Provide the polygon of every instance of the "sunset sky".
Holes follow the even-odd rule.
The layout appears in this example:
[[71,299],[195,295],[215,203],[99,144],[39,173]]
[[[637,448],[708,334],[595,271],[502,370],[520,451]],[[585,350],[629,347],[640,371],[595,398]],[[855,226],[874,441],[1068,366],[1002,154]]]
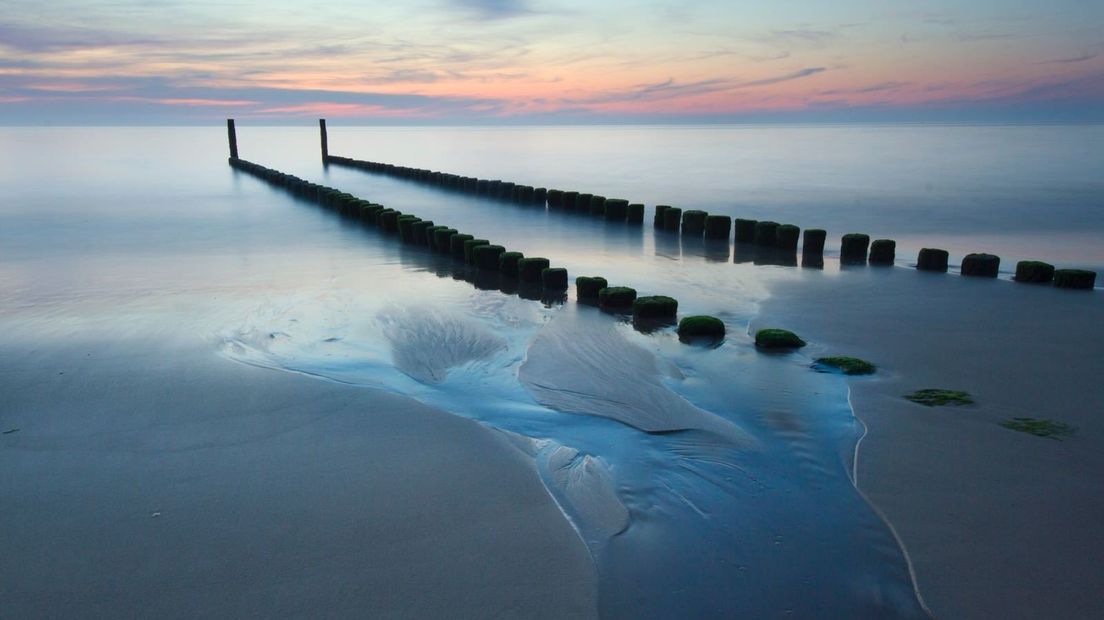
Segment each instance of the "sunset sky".
[[321,116],[353,123],[735,122],[765,120],[1048,121],[1104,120],[1104,4],[1101,0],[860,2],[852,0],[801,2],[682,1],[420,0],[408,2],[176,2],[4,0],[0,24],[0,124],[91,124],[210,123],[229,116],[261,122],[297,122]]

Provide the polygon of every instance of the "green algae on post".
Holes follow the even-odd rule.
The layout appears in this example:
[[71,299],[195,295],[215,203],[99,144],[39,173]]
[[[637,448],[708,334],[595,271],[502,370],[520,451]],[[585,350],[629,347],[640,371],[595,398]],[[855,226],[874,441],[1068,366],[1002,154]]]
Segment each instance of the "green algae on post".
[[598,298],[600,290],[608,287],[608,282],[606,278],[602,277],[578,276],[575,280],[578,298],[588,298],[593,299]]
[[1041,261],[1025,260],[1017,263],[1015,275],[1013,279],[1017,282],[1024,283],[1049,283],[1053,281],[1054,277],[1055,269],[1053,265]]
[[734,241],[741,243],[749,243],[755,240],[756,225],[759,223],[755,220],[738,218],[734,220]]
[[657,228],[663,228],[665,225],[665,211],[671,208],[669,205],[656,205],[654,213],[654,226]]
[[916,270],[939,272],[944,273],[948,270],[949,254],[946,250],[931,248],[923,248],[919,251]]
[[680,340],[686,342],[700,339],[718,341],[725,336],[725,327],[723,322],[716,317],[704,315],[686,316],[679,321],[677,331]]
[[755,345],[760,348],[767,349],[791,349],[804,347],[807,343],[791,331],[774,328],[768,328],[757,331],[755,335]]
[[645,208],[643,204],[639,203],[633,203],[628,205],[627,206],[627,222],[630,224],[642,224],[644,219]]
[[679,230],[682,214],[682,208],[669,207],[663,211],[663,226],[665,230],[677,232]]
[[499,270],[505,275],[518,277],[518,263],[524,256],[521,252],[511,251],[506,251],[499,255]]
[[566,268],[554,267],[548,267],[541,270],[541,281],[545,289],[554,290],[566,290],[568,286],[568,274]]
[[630,308],[637,295],[637,291],[631,287],[607,287],[603,288],[598,291],[598,297],[600,306],[604,308],[611,308],[626,309]]
[[1018,417],[997,423],[1004,428],[1037,436],[1061,441],[1063,437],[1072,435],[1076,432],[1077,428],[1063,422],[1046,419],[1039,419],[1027,417]]
[[776,241],[777,229],[779,225],[777,222],[769,221],[759,221],[755,223],[754,242],[757,245],[767,247],[775,247]]
[[693,209],[684,211],[682,218],[682,234],[690,236],[699,236],[703,235],[706,220],[708,213],[702,210],[695,210]]
[[775,232],[775,244],[777,248],[788,251],[796,252],[797,247],[800,236],[800,227],[790,224],[783,224],[778,226]]
[[550,266],[550,262],[547,258],[539,257],[520,258],[517,263],[518,269],[518,273],[521,280],[532,283],[539,283],[542,281],[541,276],[542,271]]
[[884,239],[878,239],[871,242],[868,262],[872,265],[883,266],[892,266],[895,260],[895,252],[896,244],[894,240]]
[[433,236],[434,249],[439,253],[450,253],[451,249],[451,237],[459,232],[453,228],[443,227],[434,231]]
[[471,235],[458,233],[450,236],[450,250],[452,257],[458,260],[465,260],[464,242],[466,241],[475,238]]
[[505,252],[505,248],[500,245],[492,245],[488,244],[473,247],[473,254],[474,264],[481,269],[496,271],[500,271],[500,256]]
[[862,375],[873,374],[876,370],[876,365],[858,358],[846,356],[833,356],[831,357],[822,357],[815,360],[814,367],[819,366],[833,368],[841,371],[847,375]]
[[463,257],[465,262],[469,264],[474,264],[474,251],[475,247],[488,245],[491,243],[486,239],[470,239],[463,242],[464,249],[463,250]]
[[1060,288],[1088,290],[1094,289],[1096,277],[1096,272],[1088,270],[1076,269],[1060,269],[1055,271],[1054,278],[1054,286]]
[[984,253],[972,253],[966,255],[963,259],[960,271],[963,276],[996,278],[999,271],[1000,258],[995,255]]
[[627,200],[621,199],[606,199],[604,206],[604,215],[607,220],[616,221],[625,221],[627,217],[628,209],[629,204]]
[[843,235],[841,242],[840,259],[842,263],[867,263],[867,252],[870,241],[869,235],[858,233],[851,233]]
[[934,389],[930,388],[918,390],[912,393],[905,395],[904,398],[912,402],[929,407],[950,405],[957,406],[972,404],[975,402],[967,392],[942,389]]
[[708,239],[713,239],[728,240],[729,238],[732,226],[732,220],[730,216],[724,215],[709,215],[705,218],[704,229],[704,237]]
[[654,319],[674,319],[677,315],[678,301],[668,296],[656,295],[654,296],[645,296],[636,298],[632,304],[633,315],[637,318]]

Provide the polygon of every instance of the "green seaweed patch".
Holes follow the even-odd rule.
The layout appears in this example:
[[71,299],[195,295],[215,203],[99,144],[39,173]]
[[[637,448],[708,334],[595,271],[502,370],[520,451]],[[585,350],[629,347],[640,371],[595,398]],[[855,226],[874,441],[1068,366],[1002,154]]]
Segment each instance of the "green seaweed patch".
[[814,367],[823,367],[835,369],[841,371],[846,375],[867,375],[875,373],[876,367],[874,364],[858,358],[846,356],[834,356],[830,357],[822,357],[815,360]]
[[667,296],[658,295],[654,296],[649,296],[637,297],[632,304],[633,315],[637,318],[648,319],[673,319],[677,314],[678,302],[673,298]]
[[608,282],[606,278],[597,276],[578,276],[575,280],[577,291],[577,297],[594,299],[598,298],[600,290],[608,287]]
[[687,342],[697,340],[706,340],[719,341],[725,337],[725,327],[723,322],[716,317],[704,315],[686,316],[679,321],[677,331],[680,341]]
[[974,404],[973,398],[966,391],[960,391],[941,389],[920,389],[903,397],[909,401],[929,407],[950,405],[955,406]]
[[1063,422],[1046,419],[1039,419],[1027,417],[1017,417],[998,423],[1004,428],[1041,437],[1049,438],[1061,441],[1065,437],[1073,435],[1077,428]]
[[599,290],[598,295],[600,306],[604,308],[613,308],[626,309],[631,308],[632,304],[637,297],[637,293],[635,289],[628,287],[607,287]]
[[774,328],[768,328],[757,331],[755,337],[755,345],[760,348],[769,349],[791,349],[804,347],[807,343],[791,331]]

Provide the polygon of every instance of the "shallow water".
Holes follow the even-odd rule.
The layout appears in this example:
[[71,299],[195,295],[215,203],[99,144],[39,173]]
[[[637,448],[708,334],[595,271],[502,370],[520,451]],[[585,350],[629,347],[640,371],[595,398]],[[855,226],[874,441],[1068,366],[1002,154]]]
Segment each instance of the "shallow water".
[[[242,156],[481,236],[569,268],[572,275],[599,274],[642,292],[676,296],[683,314],[708,313],[724,318],[730,335],[719,348],[684,347],[667,329],[644,335],[625,322],[573,301],[542,303],[499,291],[501,283],[277,191],[226,166],[222,129],[68,129],[4,130],[0,174],[7,192],[0,206],[0,324],[7,342],[68,341],[86,334],[202,340],[218,358],[402,393],[500,430],[535,459],[548,488],[587,542],[600,566],[602,611],[611,616],[692,616],[724,613],[871,616],[919,614],[904,560],[890,532],[856,493],[848,477],[859,428],[849,411],[846,384],[840,377],[812,372],[804,355],[758,355],[744,331],[773,282],[797,278],[792,268],[753,265],[723,249],[640,228],[464,197],[352,170],[319,165],[314,132],[297,129],[240,129]],[[1069,128],[931,128],[926,144],[955,129],[968,133],[977,150],[988,144],[1005,162],[985,174],[947,173],[930,155],[947,144],[887,163],[878,154],[903,133],[923,142],[919,128],[722,128],[618,128],[614,129],[415,130],[345,128],[330,135],[334,153],[554,186],[579,179],[577,188],[634,198],[804,223],[824,212],[877,235],[950,233],[913,224],[955,220],[962,211],[946,207],[942,217],[909,218],[910,207],[896,212],[857,206],[888,192],[922,212],[944,203],[912,188],[894,189],[918,161],[946,193],[969,185],[979,193],[1011,182],[1020,200],[999,215],[1006,189],[976,203],[975,218],[1001,220],[1003,244],[1047,221],[1077,219],[1081,225],[1048,229],[1058,250],[1084,249],[1083,261],[1104,263],[1099,244],[1082,248],[1075,239],[1100,230],[1100,181],[1084,167],[1100,154],[1083,152]],[[1030,166],[1040,135],[1046,148],[1069,159],[1070,165],[1041,171]],[[1021,222],[1015,215],[1033,195],[1036,212]],[[847,157],[830,158],[830,145],[848,143]],[[796,161],[802,175],[784,173],[782,161]],[[1065,211],[1041,209],[1044,196]],[[825,153],[801,146],[818,139]],[[867,177],[868,164],[883,168]]]

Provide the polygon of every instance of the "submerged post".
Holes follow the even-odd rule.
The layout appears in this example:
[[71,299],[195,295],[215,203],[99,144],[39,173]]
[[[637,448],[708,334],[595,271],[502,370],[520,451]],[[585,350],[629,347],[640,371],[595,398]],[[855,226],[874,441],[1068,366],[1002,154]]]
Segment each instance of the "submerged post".
[[227,119],[227,126],[229,146],[230,155],[231,159],[238,159],[238,153],[236,137],[235,123],[234,119]]
[[319,119],[321,146],[322,161],[325,163],[328,159],[328,140],[327,136],[326,123],[325,119]]

